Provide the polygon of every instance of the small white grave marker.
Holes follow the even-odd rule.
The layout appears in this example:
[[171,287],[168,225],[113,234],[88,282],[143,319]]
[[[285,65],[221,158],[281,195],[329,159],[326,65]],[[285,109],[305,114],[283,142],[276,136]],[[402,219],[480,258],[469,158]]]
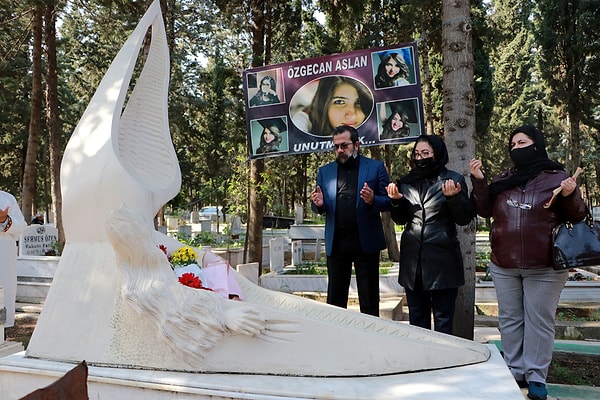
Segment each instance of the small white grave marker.
[[315,248],[315,260],[320,260],[321,256],[321,239],[316,239]]
[[302,241],[293,241],[291,242],[292,262],[292,266],[295,266],[301,263],[303,258],[303,254]]
[[303,223],[304,221],[304,209],[302,205],[298,204],[296,204],[294,209],[295,223],[296,224],[298,225]]
[[31,225],[24,229],[24,230],[20,236],[19,241],[19,256],[45,256],[49,251],[53,250],[52,246],[58,241],[58,229],[51,225]]
[[283,237],[278,237],[270,239],[269,243],[270,265],[270,271],[279,273],[283,271],[284,263],[284,252],[283,243],[284,245]]
[[259,262],[251,262],[253,263],[239,264],[235,267],[238,272],[247,279],[255,284],[258,284],[259,266]]

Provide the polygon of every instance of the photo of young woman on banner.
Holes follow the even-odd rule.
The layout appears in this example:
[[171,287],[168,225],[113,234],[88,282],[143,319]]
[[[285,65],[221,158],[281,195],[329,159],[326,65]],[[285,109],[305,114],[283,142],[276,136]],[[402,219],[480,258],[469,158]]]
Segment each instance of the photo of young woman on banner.
[[350,77],[340,76],[328,76],[309,83],[296,92],[290,103],[290,115],[295,126],[304,132],[318,136],[329,136],[334,128],[341,125],[346,125],[359,128],[371,113],[373,106],[373,97],[369,89],[360,81]]
[[375,72],[374,79],[375,89],[382,89],[401,86],[410,85],[415,83],[415,73],[412,54],[412,48],[407,47],[376,52],[372,54],[373,67]]
[[264,106],[264,105],[279,104],[285,101],[285,97],[284,92],[278,83],[283,81],[281,68],[276,69],[256,74],[250,74],[248,77],[248,84],[249,92],[252,96],[249,101],[249,107]]
[[379,111],[379,135],[380,140],[385,141],[400,138],[415,137],[419,135],[419,129],[421,117],[418,99],[409,99],[405,100],[376,104]]
[[288,152],[287,125],[287,117],[277,117],[251,121],[252,134],[253,152],[256,155],[260,154],[265,155],[268,153]]

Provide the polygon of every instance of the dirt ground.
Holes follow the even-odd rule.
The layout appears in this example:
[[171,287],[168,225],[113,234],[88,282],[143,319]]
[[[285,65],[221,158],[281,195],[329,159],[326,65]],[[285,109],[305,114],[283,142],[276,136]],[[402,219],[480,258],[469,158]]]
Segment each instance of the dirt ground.
[[574,385],[580,385],[600,387],[600,356],[590,357],[576,357],[572,355],[555,356],[551,364],[547,381],[550,383]]
[[37,319],[32,317],[17,317],[15,320],[14,326],[9,328],[5,328],[5,340],[8,341],[19,342],[23,343],[23,347],[26,348],[29,343],[30,338],[34,330]]
[[[555,356],[551,365],[547,382],[549,383],[575,385],[595,386],[600,387],[600,357],[575,357],[572,355],[565,355],[563,356]],[[5,330],[6,340],[23,343],[24,348],[26,348],[35,327],[36,319],[31,317],[21,317],[16,320],[14,326]]]

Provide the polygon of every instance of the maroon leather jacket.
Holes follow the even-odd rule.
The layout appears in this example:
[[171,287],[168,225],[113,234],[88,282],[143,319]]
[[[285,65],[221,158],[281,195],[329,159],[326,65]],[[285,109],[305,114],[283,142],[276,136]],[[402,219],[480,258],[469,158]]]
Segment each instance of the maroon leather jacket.
[[[559,194],[551,207],[547,209],[543,207],[552,197],[552,191],[560,185],[568,176],[566,172],[557,170],[543,172],[527,182],[524,188],[516,187],[499,193],[495,199],[491,199],[486,179],[476,179],[471,176],[473,186],[472,195],[477,213],[484,218],[493,218],[490,236],[492,252],[491,261],[499,267],[508,268],[537,269],[552,267],[552,231],[555,226],[564,221],[578,222],[584,219],[586,214],[586,207],[578,187],[571,195],[564,197]],[[493,179],[493,182],[508,178],[513,172],[506,171]]]

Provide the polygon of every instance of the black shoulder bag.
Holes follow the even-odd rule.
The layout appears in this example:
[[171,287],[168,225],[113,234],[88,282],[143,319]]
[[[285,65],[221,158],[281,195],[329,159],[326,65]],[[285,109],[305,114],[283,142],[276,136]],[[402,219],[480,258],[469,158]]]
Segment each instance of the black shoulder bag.
[[553,252],[554,270],[560,270],[588,266],[600,265],[600,223],[595,223],[589,209],[585,219],[577,223],[566,222],[560,224],[553,229]]

